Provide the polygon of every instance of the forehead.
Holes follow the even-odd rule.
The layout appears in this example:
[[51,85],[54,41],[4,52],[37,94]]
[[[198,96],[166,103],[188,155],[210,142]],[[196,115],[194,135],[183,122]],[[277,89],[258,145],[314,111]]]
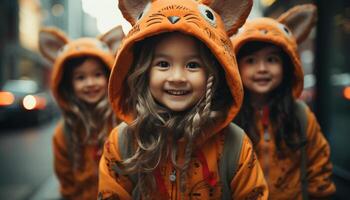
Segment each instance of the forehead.
[[164,35],[160,36],[160,40],[157,41],[159,41],[156,45],[156,51],[158,51],[166,49],[175,49],[184,51],[188,50],[197,51],[198,46],[197,43],[196,39],[188,35],[178,32],[171,32],[173,33],[168,33]]

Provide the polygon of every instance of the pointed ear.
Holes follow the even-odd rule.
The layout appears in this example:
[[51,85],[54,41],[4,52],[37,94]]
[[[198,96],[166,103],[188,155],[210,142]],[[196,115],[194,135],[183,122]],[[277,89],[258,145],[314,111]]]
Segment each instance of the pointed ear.
[[202,2],[210,7],[221,16],[223,23],[224,21],[225,28],[229,36],[232,36],[245,22],[251,10],[253,4],[252,0],[205,0]]
[[119,0],[119,5],[118,3],[119,8],[123,15],[126,20],[130,22],[132,26],[135,24],[138,18],[142,13],[144,9],[150,1],[151,0]]
[[306,5],[302,5],[296,6],[281,15],[277,20],[281,23],[286,25],[292,32],[297,41],[298,44],[305,40],[313,27],[317,20],[317,7],[311,4],[304,4]]
[[39,48],[42,55],[48,59],[53,63],[57,56],[59,51],[63,46],[69,42],[69,40],[65,34],[63,32],[56,28],[52,27],[45,27],[47,28],[42,28],[39,33]]
[[122,26],[117,26],[106,33],[100,36],[99,37],[100,40],[104,42],[108,45],[110,49],[113,54],[116,54],[116,52],[121,42],[121,41],[124,37],[125,36],[123,30],[122,31]]

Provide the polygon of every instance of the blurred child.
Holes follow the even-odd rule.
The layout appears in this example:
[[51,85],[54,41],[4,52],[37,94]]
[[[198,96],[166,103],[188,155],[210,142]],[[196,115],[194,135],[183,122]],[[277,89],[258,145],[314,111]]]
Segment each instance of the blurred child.
[[98,38],[82,38],[72,41],[67,38],[64,33],[54,28],[46,28],[40,31],[40,50],[44,56],[53,62],[52,85],[52,92],[62,112],[63,118],[57,125],[53,138],[54,164],[55,171],[60,183],[60,191],[63,198],[68,199],[80,199],[85,200],[97,198],[98,171],[98,165],[101,154],[104,141],[113,127],[116,126],[116,121],[107,97],[107,85],[110,73],[114,60],[115,51],[124,35],[122,31],[121,27],[117,27]]
[[335,186],[331,180],[332,168],[330,160],[330,148],[320,129],[319,125],[313,113],[304,103],[297,99],[303,90],[303,73],[297,49],[297,44],[304,40],[309,33],[316,20],[316,8],[312,5],[303,5],[294,8],[284,14],[277,20],[266,18],[255,19],[247,22],[233,39],[233,45],[236,50],[239,69],[245,90],[245,95],[242,108],[235,120],[248,134],[253,143],[269,187],[270,195],[269,199],[318,199],[329,198],[335,191]]
[[124,122],[112,131],[105,145],[104,153],[100,162],[99,199],[179,199],[267,199],[268,194],[267,187],[260,167],[253,152],[252,146],[244,132],[231,122],[240,107],[243,95],[241,82],[228,34],[232,35],[244,22],[252,6],[252,1],[212,1],[206,5],[199,1],[177,0],[158,0],[150,2],[140,2],[136,8],[136,1],[120,0],[119,7],[124,15],[134,26],[124,40],[116,59],[115,66],[112,71],[109,86],[109,97],[115,112]]

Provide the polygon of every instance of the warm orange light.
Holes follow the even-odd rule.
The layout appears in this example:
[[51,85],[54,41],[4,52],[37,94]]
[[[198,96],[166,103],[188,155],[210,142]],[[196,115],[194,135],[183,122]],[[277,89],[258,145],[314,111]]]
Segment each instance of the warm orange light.
[[45,98],[41,97],[35,96],[37,103],[36,108],[39,109],[44,109],[46,107],[46,103],[47,103]]
[[10,92],[0,92],[0,106],[5,106],[10,105],[14,102],[15,98],[13,94]]
[[45,98],[40,97],[31,95],[26,95],[23,100],[23,104],[24,108],[28,110],[39,109],[44,109],[46,105],[46,101]]
[[343,96],[344,94],[345,99],[350,100],[350,86],[346,86],[348,87],[345,87],[343,91]]

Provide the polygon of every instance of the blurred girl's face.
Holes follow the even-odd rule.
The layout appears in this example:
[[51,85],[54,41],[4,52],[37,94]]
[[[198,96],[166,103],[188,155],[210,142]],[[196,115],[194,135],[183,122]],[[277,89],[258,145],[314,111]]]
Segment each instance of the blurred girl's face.
[[161,39],[155,48],[154,56],[151,63],[149,87],[153,98],[159,103],[171,110],[176,112],[180,111],[184,111],[195,105],[203,96],[206,90],[206,85],[207,73],[200,56],[198,46],[192,37],[179,33],[172,33]]
[[280,49],[274,46],[268,46],[249,55],[243,57],[238,61],[240,73],[244,87],[249,90],[252,95],[265,96],[277,88],[282,81],[283,75],[283,65],[282,60],[279,53]]
[[77,67],[73,70],[73,81],[72,79],[73,90],[77,98],[82,101],[88,104],[95,104],[100,100],[106,95],[107,85],[108,80],[105,72],[102,63],[97,60],[93,58],[87,58],[81,65]]

